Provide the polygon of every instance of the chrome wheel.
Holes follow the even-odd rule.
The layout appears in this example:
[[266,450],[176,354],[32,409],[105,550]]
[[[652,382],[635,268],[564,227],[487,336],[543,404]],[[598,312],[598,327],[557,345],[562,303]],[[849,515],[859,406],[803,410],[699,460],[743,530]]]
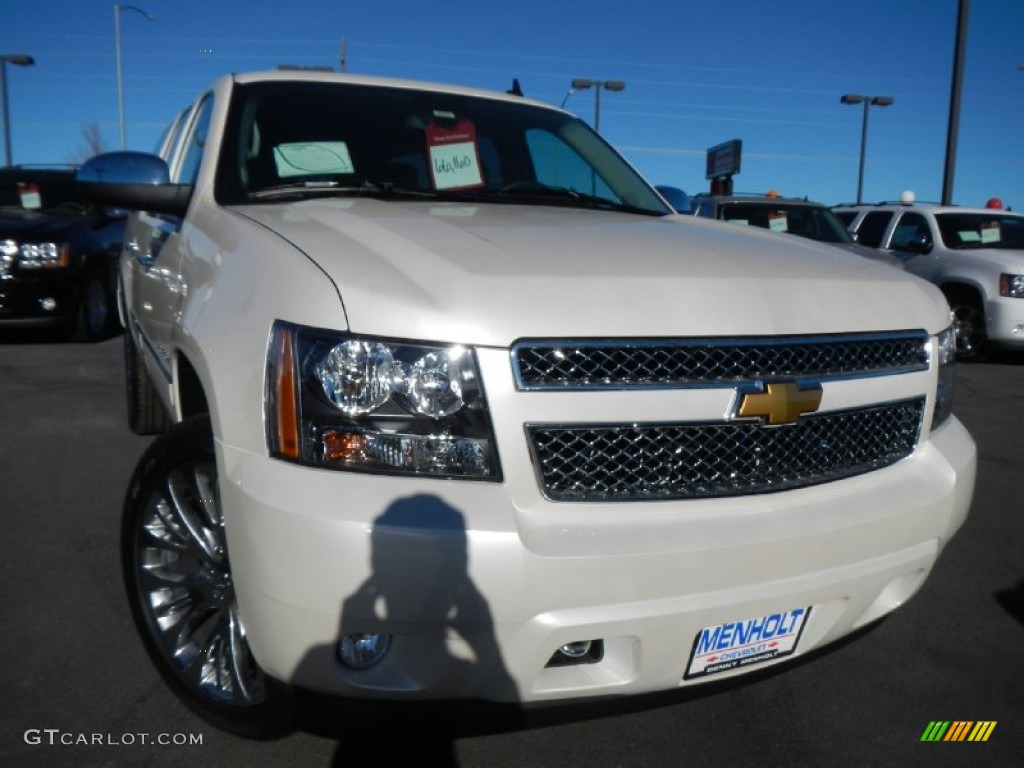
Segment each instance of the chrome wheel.
[[131,611],[146,650],[166,683],[184,703],[213,725],[242,736],[264,738],[283,735],[292,729],[293,705],[291,688],[263,673],[251,651],[236,594],[227,546],[211,427],[207,416],[197,416],[176,424],[156,438],[139,461],[129,485],[122,522],[121,551],[124,578]]
[[136,563],[140,603],[160,650],[188,687],[201,695],[224,703],[242,706],[257,704],[264,700],[263,678],[250,653],[234,592],[224,536],[223,519],[217,497],[216,468],[212,462],[195,462],[169,471],[161,487],[151,494],[139,521]]

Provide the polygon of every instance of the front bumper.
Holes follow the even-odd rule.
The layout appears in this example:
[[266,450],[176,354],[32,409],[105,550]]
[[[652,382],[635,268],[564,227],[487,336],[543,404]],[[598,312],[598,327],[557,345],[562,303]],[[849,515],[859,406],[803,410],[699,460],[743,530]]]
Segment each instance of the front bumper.
[[66,324],[76,317],[81,293],[80,278],[65,268],[59,273],[42,274],[44,270],[38,270],[39,274],[11,276],[0,281],[0,327],[52,327]]
[[[757,496],[677,502],[557,505],[525,490],[515,470],[500,484],[398,478],[310,469],[255,455],[218,443],[222,497],[236,590],[253,654],[268,674],[298,686],[343,696],[400,699],[480,698],[489,700],[535,702],[663,690],[697,682],[682,680],[687,658],[701,629],[811,606],[795,656],[835,640],[897,608],[921,586],[944,545],[964,521],[974,488],[975,444],[958,421],[951,419],[904,462],[873,473],[809,488]],[[393,633],[391,653],[376,666],[355,673],[339,664],[334,650],[342,633]],[[596,663],[550,667],[547,660],[565,642],[603,639],[604,657]],[[711,676],[718,679],[743,673],[736,669]]]
[[1024,348],[1024,299],[1002,297],[988,302],[986,309],[986,331],[990,341],[1000,346],[1011,348]]

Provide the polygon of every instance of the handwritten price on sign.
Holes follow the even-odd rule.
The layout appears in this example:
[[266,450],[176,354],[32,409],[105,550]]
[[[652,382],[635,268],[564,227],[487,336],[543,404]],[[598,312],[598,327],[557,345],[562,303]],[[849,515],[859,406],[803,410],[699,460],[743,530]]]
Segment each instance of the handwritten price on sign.
[[434,124],[427,127],[426,137],[434,185],[435,189],[462,189],[483,186],[483,178],[478,157],[475,129],[471,122],[463,120],[450,129]]

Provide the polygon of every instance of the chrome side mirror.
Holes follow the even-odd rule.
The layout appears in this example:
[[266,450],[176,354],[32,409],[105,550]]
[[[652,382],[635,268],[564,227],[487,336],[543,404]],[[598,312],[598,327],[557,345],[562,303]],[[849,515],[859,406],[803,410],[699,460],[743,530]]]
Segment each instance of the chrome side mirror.
[[155,155],[137,152],[113,152],[95,156],[86,162],[77,172],[77,180],[84,196],[88,199],[101,205],[133,210],[145,210],[183,216],[187,207],[193,189],[192,185],[170,184],[169,168],[163,159]]

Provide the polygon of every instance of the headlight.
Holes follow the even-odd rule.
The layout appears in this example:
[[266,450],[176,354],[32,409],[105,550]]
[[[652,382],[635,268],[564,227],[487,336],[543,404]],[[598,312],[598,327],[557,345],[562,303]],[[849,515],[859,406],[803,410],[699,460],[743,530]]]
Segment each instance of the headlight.
[[24,243],[18,244],[13,241],[4,241],[2,250],[4,256],[16,254],[18,263],[21,268],[28,269],[66,267],[69,263],[69,250],[67,244],[53,242],[31,243]]
[[11,240],[0,240],[0,279],[7,278],[10,270],[17,256],[18,250],[17,244]]
[[1005,297],[1020,298],[1024,298],[1024,275],[1001,273],[999,287],[1001,296]]
[[473,351],[461,346],[391,341],[318,330],[279,322],[274,326],[268,358],[266,404],[267,441],[272,456],[335,469],[501,480],[489,417]]
[[955,332],[952,326],[937,335],[935,347],[938,364],[938,381],[935,404],[932,422],[932,429],[938,428],[952,413],[956,350],[956,341]]
[[361,416],[375,411],[391,397],[391,373],[395,365],[389,348],[383,344],[356,340],[346,340],[332,347],[326,355],[316,360],[313,371],[328,402],[347,416]]

